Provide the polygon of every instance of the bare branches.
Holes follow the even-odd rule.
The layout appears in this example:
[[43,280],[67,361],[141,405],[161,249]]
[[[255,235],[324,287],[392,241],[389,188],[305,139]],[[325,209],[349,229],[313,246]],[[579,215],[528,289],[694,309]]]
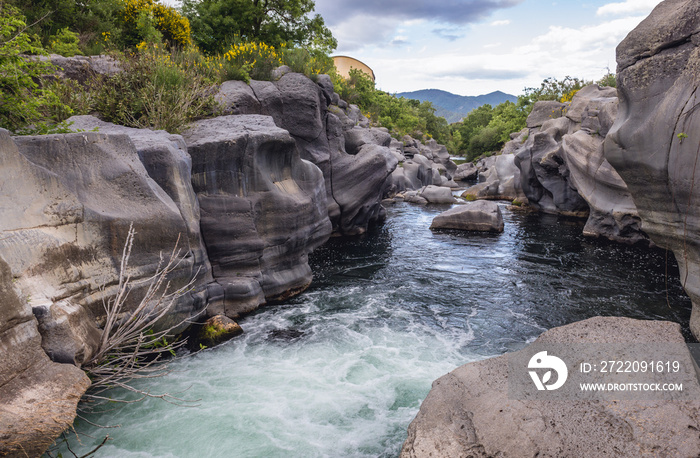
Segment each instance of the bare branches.
[[[176,329],[189,322],[189,318],[157,331],[156,324],[169,314],[178,299],[192,289],[194,279],[179,289],[171,292],[171,285],[168,279],[171,273],[180,266],[184,259],[177,247],[178,241],[166,263],[162,255],[154,276],[138,282],[133,282],[128,272],[128,264],[132,251],[135,234],[132,223],[129,229],[122,255],[117,293],[104,303],[106,319],[98,351],[83,367],[92,381],[92,385],[84,399],[99,404],[115,400],[103,394],[109,389],[120,388],[138,394],[138,399],[118,402],[130,403],[138,402],[148,397],[161,399],[177,404],[187,404],[194,401],[182,399],[168,393],[158,394],[133,386],[134,381],[165,376],[171,372],[167,363],[160,358],[165,355],[175,356],[176,350],[186,345],[186,340],[175,342],[171,337]],[[148,284],[144,297],[132,311],[124,310],[133,286]]]

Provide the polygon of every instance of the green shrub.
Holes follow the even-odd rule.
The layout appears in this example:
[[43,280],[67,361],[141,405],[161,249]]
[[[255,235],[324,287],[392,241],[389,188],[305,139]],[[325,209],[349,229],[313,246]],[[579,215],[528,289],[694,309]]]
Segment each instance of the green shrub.
[[49,51],[66,57],[72,57],[76,55],[83,55],[79,47],[79,41],[78,34],[70,31],[68,28],[64,28],[59,31],[59,33],[49,38]]
[[44,49],[24,32],[26,25],[24,18],[17,9],[0,3],[0,126],[16,133],[32,133],[37,130],[45,129],[51,121],[51,111],[55,109],[70,109],[62,106],[56,94],[49,89],[41,85],[43,75],[52,73],[56,70],[49,62],[31,58],[25,58],[23,54],[45,55]]
[[214,103],[211,87],[214,81],[192,67],[188,68],[173,61],[170,54],[157,45],[145,47],[131,58],[125,58],[122,62],[123,71],[105,79],[96,91],[95,98],[95,107],[105,120],[122,125],[142,128],[147,127],[166,130],[170,132],[178,132],[191,121],[213,113]]

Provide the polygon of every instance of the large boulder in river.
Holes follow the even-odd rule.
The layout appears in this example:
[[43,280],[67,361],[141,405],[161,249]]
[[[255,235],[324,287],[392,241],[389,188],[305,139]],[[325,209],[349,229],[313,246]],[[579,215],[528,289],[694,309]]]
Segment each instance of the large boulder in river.
[[700,3],[693,0],[667,0],[656,7],[649,17],[627,36],[617,49],[618,70],[617,74],[620,103],[618,116],[605,141],[605,156],[626,183],[633,198],[642,221],[642,227],[656,245],[673,250],[679,265],[682,283],[693,303],[691,329],[696,337],[700,337],[700,172],[698,168],[698,146],[700,142],[700,117],[697,76],[700,65]]
[[[444,457],[527,457],[546,456],[550,457],[655,456],[695,457],[700,449],[700,399],[676,401],[660,400],[604,400],[597,398],[586,400],[581,393],[578,398],[555,400],[520,398],[510,379],[514,370],[530,384],[527,361],[534,350],[527,347],[518,353],[505,355],[464,365],[435,381],[418,414],[408,428],[408,435],[401,453],[401,458]],[[533,348],[545,349],[569,345],[598,344],[595,348],[588,346],[592,352],[603,351],[601,344],[622,345],[633,350],[641,360],[649,351],[648,346],[670,347],[681,356],[691,382],[683,385],[694,396],[699,390],[691,358],[678,324],[669,322],[597,317],[547,331],[532,344]],[[573,366],[569,370],[569,378],[576,379]],[[516,365],[513,361],[525,362]]]
[[214,281],[208,288],[210,315],[222,314],[231,318],[253,310],[266,301],[283,299],[308,287],[312,278],[307,255],[327,240],[331,232],[331,224],[327,215],[326,192],[323,175],[315,165],[300,158],[294,139],[284,130],[276,126],[272,118],[258,115],[222,116],[197,122],[183,134],[192,160],[192,179],[201,207],[201,229],[211,264]]
[[480,200],[455,207],[435,217],[430,227],[432,229],[450,229],[467,231],[488,232],[503,232],[504,228],[503,217],[498,204],[494,202]]
[[435,204],[450,204],[455,203],[455,198],[453,197],[451,189],[447,187],[440,187],[431,185],[425,187],[419,192],[419,196],[425,199],[428,203]]

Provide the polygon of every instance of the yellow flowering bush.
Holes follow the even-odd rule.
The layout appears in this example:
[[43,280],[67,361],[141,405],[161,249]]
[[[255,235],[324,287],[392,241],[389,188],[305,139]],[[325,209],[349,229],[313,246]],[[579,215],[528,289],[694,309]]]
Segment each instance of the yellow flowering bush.
[[122,0],[123,6],[120,17],[124,28],[124,36],[127,46],[132,46],[145,38],[144,21],[153,26],[168,42],[181,46],[189,46],[192,42],[190,25],[189,20],[178,13],[174,8],[160,4],[155,0]]
[[222,69],[226,66],[230,67],[233,66],[244,70],[252,79],[268,80],[273,69],[282,65],[282,61],[280,53],[272,46],[259,42],[247,42],[232,45],[228,51],[221,58],[219,64]]

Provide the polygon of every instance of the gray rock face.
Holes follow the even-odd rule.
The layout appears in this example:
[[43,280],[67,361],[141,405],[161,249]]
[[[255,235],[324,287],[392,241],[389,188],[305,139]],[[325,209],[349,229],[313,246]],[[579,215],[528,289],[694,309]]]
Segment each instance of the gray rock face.
[[61,364],[52,362],[42,348],[42,339],[30,306],[18,294],[13,285],[13,275],[9,265],[0,257],[0,355],[0,451],[1,456],[40,456],[63,431],[70,427],[74,421],[78,401],[90,384],[88,377],[79,369],[71,364]]
[[527,119],[527,126],[529,129],[540,127],[546,122],[550,120],[562,117],[567,107],[567,104],[554,101],[542,101],[536,103]]
[[568,178],[569,172],[566,166],[562,144],[563,136],[569,133],[571,128],[571,121],[564,117],[544,121],[539,130],[531,133],[525,144],[515,156],[515,164],[520,169],[522,188],[530,203],[534,208],[543,212],[571,216],[588,217],[588,206]]
[[82,83],[96,75],[104,75],[109,76],[122,71],[119,62],[111,56],[102,55],[96,56],[84,56],[64,57],[56,54],[52,54],[47,57],[42,56],[37,58],[41,60],[49,60],[58,70],[55,75],[59,79],[72,79]]
[[252,114],[259,114],[261,111],[261,106],[253,91],[249,85],[242,81],[233,80],[222,83],[218,92],[215,97],[215,100],[219,106],[220,114],[225,115]]
[[[515,400],[509,397],[508,378],[508,355],[497,357],[464,365],[435,381],[418,414],[411,424],[401,454],[402,458],[436,457],[545,456],[599,457],[604,456],[696,456],[700,446],[700,436],[696,433],[700,426],[700,401],[537,401]],[[659,343],[685,343],[677,323],[598,317],[546,331],[536,342],[579,343],[637,343],[644,345]]]
[[[648,236],[641,230],[641,222],[634,203],[625,183],[604,157],[602,147],[605,136],[609,132],[618,110],[617,90],[613,88],[601,88],[596,85],[590,85],[578,91],[563,116],[542,122],[541,126],[529,130],[528,138],[516,152],[516,165],[520,168],[522,188],[532,207],[543,212],[588,218],[583,233],[588,236],[601,237],[626,244],[648,243]],[[545,107],[533,111],[537,119],[529,124],[539,124],[551,104],[547,103]],[[513,148],[516,139],[508,145]]]
[[[346,235],[358,234],[366,231],[368,226],[381,220],[383,211],[380,203],[386,188],[386,182],[398,163],[399,157],[389,149],[391,138],[387,132],[380,129],[369,129],[369,123],[356,106],[343,104],[334,92],[329,78],[319,77],[317,84],[303,75],[281,70],[277,81],[271,82],[251,81],[249,88],[252,93],[237,83],[235,90],[222,86],[218,97],[226,102],[225,106],[244,106],[248,114],[261,114],[271,116],[277,126],[288,131],[295,141],[301,158],[315,164],[323,174],[326,192],[327,210],[334,232]],[[362,176],[362,182],[356,178]]]
[[424,187],[434,185],[456,188],[460,187],[453,179],[458,169],[456,164],[452,162],[445,146],[439,144],[434,140],[430,140],[424,145],[418,140],[406,135],[401,142],[401,155],[395,154],[401,166],[395,170],[385,191],[385,197],[391,197],[399,193],[411,190],[419,190]]
[[307,288],[312,277],[307,257],[308,253],[326,241],[331,234],[331,225],[327,215],[326,192],[322,173],[316,166],[299,158],[294,139],[285,131],[275,126],[273,118],[257,115],[242,115],[221,117],[197,122],[183,134],[193,163],[192,181],[201,206],[201,227],[215,282],[208,286],[210,315],[222,314],[231,318],[253,310],[266,301],[282,299]]
[[471,162],[467,162],[458,166],[453,176],[453,181],[465,181],[474,180],[479,176],[479,171],[476,166],[476,165]]
[[481,200],[458,206],[440,214],[434,218],[430,228],[433,229],[450,229],[467,231],[490,232],[503,232],[504,228],[504,224],[502,214],[498,205],[494,202]]
[[455,198],[453,197],[451,189],[448,187],[441,187],[430,185],[421,190],[418,195],[423,198],[427,200],[428,203],[435,204],[450,204],[455,203]]
[[642,221],[642,227],[655,244],[673,250],[679,264],[682,284],[693,302],[691,329],[696,336],[700,336],[700,238],[697,234],[700,223],[700,206],[698,196],[700,189],[700,174],[697,169],[698,146],[700,142],[700,112],[695,108],[699,101],[697,76],[700,65],[700,3],[688,0],[669,0],[660,4],[617,48],[618,70],[618,90],[621,98],[618,116],[605,141],[605,156],[626,183],[635,203]]
[[503,200],[512,201],[516,199],[523,203],[527,203],[527,198],[521,187],[521,181],[520,170],[515,164],[515,156],[512,154],[502,154],[497,156],[491,156],[480,160],[476,167],[478,171],[480,183],[469,188],[462,194],[462,197],[473,199],[480,199]]
[[[137,233],[129,266],[133,282],[148,278],[155,272],[161,253],[170,253],[178,243],[186,258],[170,275],[171,285],[177,289],[188,283],[205,263],[202,253],[195,255],[199,247],[189,248],[191,229],[177,204],[148,174],[132,141],[125,135],[110,135],[92,132],[62,135],[10,138],[6,132],[0,132],[0,174],[6,187],[0,198],[0,206],[3,210],[0,226],[3,236],[0,242],[0,254],[11,268],[19,289],[31,298],[30,304],[41,318],[41,329],[51,330],[54,337],[70,334],[78,337],[73,347],[67,338],[46,338],[44,349],[59,360],[79,363],[94,351],[94,339],[87,338],[91,332],[74,325],[76,316],[89,316],[89,321],[77,320],[94,331],[97,322],[104,313],[102,300],[116,291],[123,244],[132,221]],[[201,290],[195,290],[179,298],[170,317],[175,322],[194,315],[206,305]],[[147,285],[143,284],[135,287],[129,298],[127,308],[139,302]],[[194,281],[205,281],[206,272]],[[85,309],[83,314],[76,307]]]
[[564,137],[563,149],[572,182],[576,187],[580,195],[586,199],[590,209],[590,214],[584,228],[584,235],[593,237],[602,236],[611,240],[626,244],[649,243],[648,237],[641,229],[641,220],[638,215],[636,207],[625,183],[619,175],[603,157],[602,138],[582,130]]

